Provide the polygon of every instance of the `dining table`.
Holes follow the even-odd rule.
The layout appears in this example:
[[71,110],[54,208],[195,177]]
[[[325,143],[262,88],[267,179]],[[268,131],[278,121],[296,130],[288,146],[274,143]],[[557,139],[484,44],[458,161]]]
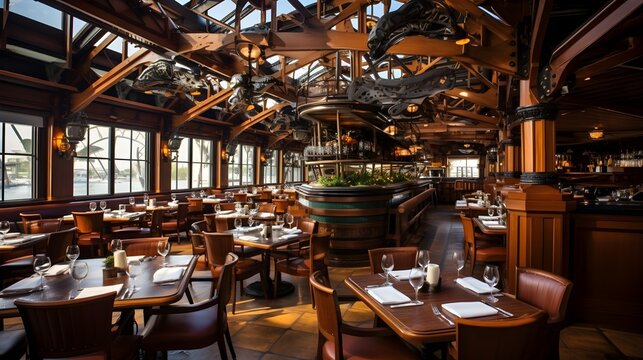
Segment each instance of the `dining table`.
[[479,228],[482,233],[489,235],[503,235],[503,236],[507,234],[507,228],[506,224],[499,224],[501,223],[495,224],[492,220],[492,223],[488,223],[479,217],[475,217],[473,220],[474,225]]
[[[103,216],[103,221],[107,223],[119,223],[130,222],[138,219],[146,215],[146,211],[126,212],[121,212],[117,210],[112,211],[104,211]],[[74,221],[73,214],[69,214],[62,217],[63,223],[73,223]]]
[[[263,272],[269,280],[270,269],[271,253],[274,249],[296,243],[305,240],[310,239],[311,234],[303,232],[291,233],[294,230],[283,230],[283,226],[273,226],[270,237],[266,237],[262,236],[262,230],[264,226],[272,226],[271,225],[267,224],[251,227],[243,227],[239,229],[229,230],[226,233],[234,234],[234,241],[235,245],[247,246],[261,250],[263,254],[262,258]],[[273,290],[274,282],[271,278],[269,282],[269,295],[264,294],[263,289],[259,281],[249,284],[246,288],[246,293],[255,297],[266,297],[271,298],[275,292]],[[277,291],[277,297],[288,295],[294,291],[294,284],[282,280]]]
[[49,234],[27,234],[13,233],[9,233],[5,235],[4,239],[0,240],[0,253],[11,253],[11,252],[36,246],[40,244],[43,241],[47,240]]
[[[346,287],[363,302],[402,339],[414,345],[425,354],[431,353],[437,349],[445,349],[445,344],[455,340],[456,334],[455,326],[450,324],[446,319],[455,322],[457,317],[442,308],[443,304],[459,302],[479,302],[485,299],[488,294],[480,295],[457,284],[453,278],[442,278],[440,290],[432,292],[419,292],[419,299],[424,304],[417,306],[393,307],[381,303],[368,293],[367,287],[382,284],[384,279],[380,274],[370,274],[366,275],[351,275],[345,279]],[[500,312],[494,315],[476,318],[486,320],[493,320],[533,315],[540,310],[507,294],[501,294],[494,306],[512,315],[508,316]],[[414,299],[414,290],[407,280],[394,281],[392,286],[397,290],[410,298]],[[435,304],[442,315],[435,315],[431,306]]]

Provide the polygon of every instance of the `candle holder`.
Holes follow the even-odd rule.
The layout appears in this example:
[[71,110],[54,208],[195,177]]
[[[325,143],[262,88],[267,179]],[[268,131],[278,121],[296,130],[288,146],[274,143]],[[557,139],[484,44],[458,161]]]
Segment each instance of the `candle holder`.
[[425,280],[423,285],[420,289],[419,291],[423,293],[435,293],[441,291],[442,277],[440,277],[437,284],[435,286],[431,286],[429,282]]

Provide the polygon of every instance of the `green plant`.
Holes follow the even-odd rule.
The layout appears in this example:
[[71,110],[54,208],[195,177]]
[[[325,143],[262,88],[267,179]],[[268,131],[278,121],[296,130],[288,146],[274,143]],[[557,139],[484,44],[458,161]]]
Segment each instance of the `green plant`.
[[411,176],[406,174],[398,173],[389,174],[382,171],[376,170],[372,172],[366,171],[362,172],[350,173],[343,176],[329,175],[321,176],[317,181],[321,186],[328,187],[341,187],[367,185],[386,185],[411,180]]
[[106,257],[103,262],[105,268],[113,268],[114,266],[114,259],[113,255],[109,255],[111,256]]

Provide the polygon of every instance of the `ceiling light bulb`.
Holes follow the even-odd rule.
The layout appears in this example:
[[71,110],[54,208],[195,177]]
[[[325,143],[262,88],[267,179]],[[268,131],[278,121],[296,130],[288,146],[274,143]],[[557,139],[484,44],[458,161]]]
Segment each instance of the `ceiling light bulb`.
[[419,110],[419,106],[417,104],[411,103],[407,106],[407,112],[412,113],[414,113],[418,111]]
[[468,97],[469,95],[467,91],[462,91],[458,94],[463,97]]
[[463,37],[465,38],[458,39],[454,42],[458,45],[465,45],[469,43],[470,43],[470,39],[467,37]]

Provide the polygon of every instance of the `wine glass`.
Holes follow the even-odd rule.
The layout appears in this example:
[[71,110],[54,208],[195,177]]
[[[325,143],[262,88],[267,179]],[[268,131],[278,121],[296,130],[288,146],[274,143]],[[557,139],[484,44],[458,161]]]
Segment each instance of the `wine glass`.
[[394,268],[394,261],[393,254],[383,254],[382,256],[381,265],[383,272],[384,270],[385,275],[385,279],[386,279],[383,285],[388,286],[392,285],[392,284],[389,280],[389,274]]
[[135,198],[133,197],[129,197],[129,204],[133,206],[135,203]]
[[220,204],[216,204],[214,207],[215,213],[218,214],[221,212],[221,206]]
[[72,267],[75,262],[79,257],[80,255],[79,245],[72,245],[74,244],[67,246],[66,250],[66,254],[67,258],[71,261],[71,265]]
[[460,271],[464,268],[464,264],[465,262],[461,251],[455,251],[453,254],[453,258],[456,263],[457,267],[458,274],[457,275],[458,279],[460,276]]
[[141,269],[141,262],[138,260],[130,260],[127,265],[126,272],[129,278],[133,279],[132,280],[131,288],[130,293],[134,293],[138,291],[135,282],[136,277],[141,274],[142,270]]
[[284,222],[283,215],[276,215],[275,224],[279,226],[283,226]]
[[291,214],[286,214],[285,216],[285,220],[288,224],[290,229],[291,227],[292,229],[292,225],[294,222],[294,216]]
[[146,193],[144,193],[143,202],[146,206],[149,204],[149,195]]
[[235,205],[235,210],[237,213],[241,213],[243,207],[242,206],[240,202],[236,202]]
[[202,188],[199,193],[200,197],[203,198],[205,197],[205,192]]
[[487,299],[488,302],[494,303],[499,300],[493,295],[494,286],[498,284],[499,278],[499,271],[497,265],[487,265],[484,270],[483,277],[485,281],[490,287],[490,294]]
[[168,254],[170,250],[170,242],[166,240],[159,240],[157,244],[157,253],[163,257],[163,267],[167,266],[166,261],[166,257]]
[[118,250],[122,250],[122,241],[119,239],[113,239],[111,242],[111,249],[112,253],[116,252]]
[[93,201],[89,203],[89,208],[91,212],[96,211],[97,206],[96,202]]
[[6,234],[9,232],[10,228],[10,222],[8,221],[0,221],[0,234],[2,234],[2,238],[0,240],[4,240]]
[[417,264],[421,267],[422,271],[423,271],[430,262],[430,255],[429,250],[423,249],[417,251],[416,256],[416,260]]
[[177,195],[175,194],[177,193],[171,193],[171,196],[172,202],[176,202]]
[[119,204],[119,211],[120,215],[123,215],[124,214],[126,209],[126,205],[124,204]]
[[249,227],[252,227],[253,226],[255,221],[252,213],[248,218],[248,223]]
[[419,267],[415,267],[410,270],[409,278],[409,282],[414,289],[415,293],[415,299],[413,303],[417,304],[421,303],[418,298],[418,293],[419,289],[423,286],[424,282],[424,277],[425,277],[423,269]]
[[87,277],[89,269],[88,268],[88,263],[82,261],[78,262],[74,262],[71,267],[71,276],[76,282],[76,297],[82,289],[80,285],[83,279]]
[[489,206],[487,210],[489,216],[493,216],[494,214],[495,206],[491,205],[493,206]]
[[105,211],[105,210],[107,206],[107,205],[106,201],[100,201],[99,205],[101,210]]
[[237,216],[234,221],[234,225],[236,230],[237,239],[239,237],[240,229],[242,226],[242,221],[241,217]]
[[40,254],[35,256],[33,264],[33,268],[36,273],[40,275],[40,290],[45,289],[44,280],[44,273],[52,266],[50,258],[43,254]]

